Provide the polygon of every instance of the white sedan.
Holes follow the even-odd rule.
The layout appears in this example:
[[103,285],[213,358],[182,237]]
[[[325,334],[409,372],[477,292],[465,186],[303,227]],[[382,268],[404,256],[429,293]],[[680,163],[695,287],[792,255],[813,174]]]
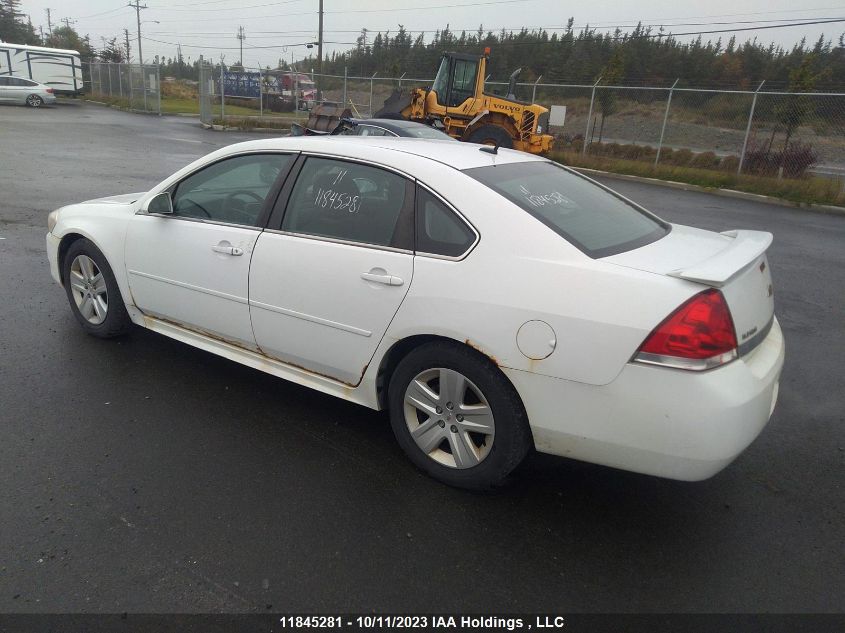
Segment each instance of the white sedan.
[[715,233],[668,223],[591,180],[544,158],[485,146],[415,139],[298,137],[253,141],[229,146],[192,163],[146,193],[117,196],[66,206],[50,214],[46,239],[52,277],[65,288],[73,314],[86,331],[101,338],[125,334],[131,323],[305,386],[378,410],[387,408],[397,440],[412,461],[435,478],[454,485],[479,489],[499,482],[520,463],[530,449],[662,477],[701,481],[724,468],[759,435],[775,407],[785,345],[773,308],[772,284],[766,254],[771,234],[741,230]]

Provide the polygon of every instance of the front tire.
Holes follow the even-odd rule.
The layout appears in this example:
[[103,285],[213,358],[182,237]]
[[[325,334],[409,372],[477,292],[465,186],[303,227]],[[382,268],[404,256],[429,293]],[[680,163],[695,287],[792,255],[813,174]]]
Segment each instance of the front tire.
[[100,338],[110,338],[126,334],[130,328],[131,322],[113,272],[102,252],[89,240],[82,238],[71,244],[63,260],[63,278],[66,292],[71,309],[76,319],[87,333]]
[[44,100],[40,96],[35,94],[30,94],[26,99],[26,105],[30,107],[36,108],[40,107],[44,104]]
[[522,461],[533,443],[525,410],[515,389],[494,363],[479,353],[465,346],[444,341],[426,344],[412,351],[398,365],[391,378],[388,393],[391,424],[397,441],[414,464],[434,478],[453,486],[477,490],[487,489],[500,483]]

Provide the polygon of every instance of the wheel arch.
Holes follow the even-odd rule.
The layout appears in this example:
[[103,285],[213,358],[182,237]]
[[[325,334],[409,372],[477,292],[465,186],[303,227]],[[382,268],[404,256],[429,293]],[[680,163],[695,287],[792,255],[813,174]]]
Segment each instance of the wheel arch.
[[[434,334],[415,334],[403,338],[392,344],[381,358],[375,380],[377,405],[380,410],[388,409],[388,392],[391,378],[397,366],[410,353],[423,345],[434,342],[444,342],[470,350],[481,359],[491,363],[501,370],[498,360],[473,343],[471,339],[460,340],[449,336]],[[502,374],[513,389],[522,404],[522,398],[513,382],[502,371]]]
[[66,255],[72,244],[81,239],[87,239],[97,246],[97,244],[89,237],[80,233],[74,232],[69,232],[61,237],[58,249],[58,263],[59,275],[62,286],[65,286],[64,263]]
[[[118,246],[122,244],[122,240],[108,248],[105,244],[94,238],[88,230],[84,230],[81,226],[76,226],[60,236],[60,240],[57,253],[57,259],[61,284],[65,287],[64,262],[65,256],[72,245],[81,239],[85,239],[92,243],[101,253],[110,267],[115,278],[124,304],[131,311],[135,304],[124,270],[124,265],[122,261],[116,266],[116,260],[120,260]],[[104,242],[109,243],[108,238]]]

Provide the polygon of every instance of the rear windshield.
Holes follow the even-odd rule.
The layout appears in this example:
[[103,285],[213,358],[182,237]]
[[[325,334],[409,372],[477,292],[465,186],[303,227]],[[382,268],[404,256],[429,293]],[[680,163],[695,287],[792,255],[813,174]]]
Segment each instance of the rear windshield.
[[669,226],[581,176],[571,172],[553,162],[537,161],[473,168],[464,172],[505,197],[545,224],[592,258],[599,258],[634,249],[659,239],[668,232]]

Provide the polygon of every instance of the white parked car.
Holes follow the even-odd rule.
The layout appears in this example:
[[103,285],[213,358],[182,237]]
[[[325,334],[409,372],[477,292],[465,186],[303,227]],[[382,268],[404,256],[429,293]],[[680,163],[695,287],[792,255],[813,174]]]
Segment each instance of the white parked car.
[[125,333],[132,323],[266,372],[375,409],[389,409],[395,436],[412,461],[437,479],[463,487],[486,487],[502,480],[531,449],[663,477],[698,481],[719,472],[759,435],[775,405],[785,346],[773,309],[772,284],[766,254],[772,235],[743,229],[720,234],[667,223],[588,178],[541,157],[472,144],[399,138],[298,137],[254,141],[229,146],[192,163],[149,191],[70,205],[50,213],[47,246],[52,277],[65,287],[74,316],[87,332],[104,338]]

